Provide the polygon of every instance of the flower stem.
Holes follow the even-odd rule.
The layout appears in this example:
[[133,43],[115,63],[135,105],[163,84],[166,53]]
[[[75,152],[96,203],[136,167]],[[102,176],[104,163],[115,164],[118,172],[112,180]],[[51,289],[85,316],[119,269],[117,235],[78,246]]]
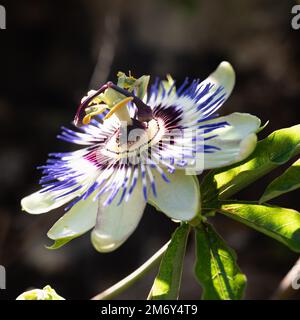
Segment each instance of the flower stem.
[[109,300],[115,297],[124,291],[138,280],[141,278],[159,262],[162,256],[168,247],[170,241],[169,241],[148,260],[142,265],[132,273],[111,287],[101,293],[98,294],[92,298],[90,299],[93,300]]
[[207,220],[208,219],[204,216],[201,216],[200,214],[198,215],[194,218],[188,222],[190,226],[195,227],[199,226],[202,222]]

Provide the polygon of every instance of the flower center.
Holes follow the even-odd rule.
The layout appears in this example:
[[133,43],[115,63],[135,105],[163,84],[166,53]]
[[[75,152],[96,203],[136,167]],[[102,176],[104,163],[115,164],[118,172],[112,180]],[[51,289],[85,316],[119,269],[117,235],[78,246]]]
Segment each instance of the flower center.
[[129,159],[138,157],[143,156],[147,157],[149,152],[150,147],[156,144],[160,141],[163,136],[165,132],[163,121],[160,119],[153,119],[147,123],[143,123],[139,125],[135,121],[132,126],[121,126],[107,142],[105,147],[100,149],[99,152],[103,155],[117,160],[124,159]]

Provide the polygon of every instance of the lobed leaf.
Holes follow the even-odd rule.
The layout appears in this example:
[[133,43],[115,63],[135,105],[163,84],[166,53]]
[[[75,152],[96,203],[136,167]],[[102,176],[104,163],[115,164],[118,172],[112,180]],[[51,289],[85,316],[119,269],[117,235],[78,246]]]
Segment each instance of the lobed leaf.
[[210,224],[202,223],[196,229],[196,255],[195,274],[203,289],[202,299],[209,300],[238,300],[242,298],[246,283],[246,279],[245,275],[241,273],[236,261],[236,254],[232,249],[228,247],[224,240],[218,234]]
[[235,201],[231,202],[223,202],[218,210],[219,211],[227,216],[245,224],[281,242],[286,245],[291,249],[297,252],[300,252],[300,213],[294,210],[290,209],[267,205],[261,205],[250,203],[244,203]]
[[172,236],[171,241],[162,259],[160,266],[159,271],[155,279],[150,295],[150,299],[157,300],[171,300],[178,299],[181,281],[182,272],[183,268],[183,262],[185,254],[187,241],[190,228],[188,224],[183,224],[179,227],[178,227]]
[[300,188],[300,159],[299,159],[280,176],[271,182],[266,189],[264,193],[260,199],[260,203],[266,202],[272,199],[281,195],[297,189]]

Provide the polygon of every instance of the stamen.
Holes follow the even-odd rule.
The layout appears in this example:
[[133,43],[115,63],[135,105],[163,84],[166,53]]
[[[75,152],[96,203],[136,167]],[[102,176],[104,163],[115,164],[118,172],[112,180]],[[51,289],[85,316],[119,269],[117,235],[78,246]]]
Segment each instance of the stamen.
[[84,113],[86,108],[90,103],[91,102],[97,98],[97,96],[104,92],[107,88],[108,88],[113,84],[110,82],[108,82],[100,88],[93,94],[80,104],[78,108],[74,119],[74,123],[76,127],[79,127],[83,125],[82,120],[84,117]]
[[[100,108],[92,112],[88,113],[84,117],[82,121],[83,124],[86,125],[90,123],[92,117],[94,117],[94,116],[102,114],[107,108],[108,107],[104,104],[99,104],[101,105],[97,105],[97,108]],[[91,107],[94,108],[95,108],[95,106]]]
[[[132,97],[128,97],[126,98],[115,105],[109,112],[105,117],[104,120],[109,119],[113,114],[118,113],[119,110],[123,107],[125,106],[135,98]],[[122,120],[127,120],[127,122],[130,118],[129,116],[129,119],[119,119]],[[117,115],[118,116],[120,114],[117,114]]]

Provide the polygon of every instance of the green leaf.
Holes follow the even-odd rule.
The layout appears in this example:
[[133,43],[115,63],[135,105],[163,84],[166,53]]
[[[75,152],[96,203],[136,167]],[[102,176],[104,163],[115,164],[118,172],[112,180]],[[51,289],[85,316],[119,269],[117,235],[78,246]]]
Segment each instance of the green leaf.
[[300,188],[300,159],[299,159],[289,168],[280,176],[273,181],[269,185],[266,189],[260,200],[260,203],[262,203],[270,200],[281,195],[297,189]]
[[177,228],[173,235],[170,243],[162,259],[159,270],[158,274],[155,279],[150,295],[150,299],[157,300],[173,300],[178,299],[181,281],[184,257],[185,255],[187,240],[190,228],[188,224],[184,224]]
[[209,300],[238,300],[242,298],[246,283],[246,278],[244,274],[242,274],[236,262],[236,254],[232,249],[228,247],[224,240],[218,234],[211,225],[206,223],[199,225],[196,229],[196,255],[195,274],[203,289],[202,299]]
[[286,245],[291,249],[297,252],[300,252],[300,213],[294,210],[268,205],[259,205],[251,203],[233,202],[223,202],[223,203],[218,210],[219,211],[227,216],[245,224],[281,242]]
[[202,195],[204,200],[203,205],[205,207],[212,206],[212,203],[218,198],[224,200],[252,183],[268,173],[280,165],[286,162],[293,156],[300,153],[300,124],[292,127],[275,131],[266,138],[258,143],[256,149],[247,159],[240,163],[227,167],[211,171],[204,179],[201,186]]

